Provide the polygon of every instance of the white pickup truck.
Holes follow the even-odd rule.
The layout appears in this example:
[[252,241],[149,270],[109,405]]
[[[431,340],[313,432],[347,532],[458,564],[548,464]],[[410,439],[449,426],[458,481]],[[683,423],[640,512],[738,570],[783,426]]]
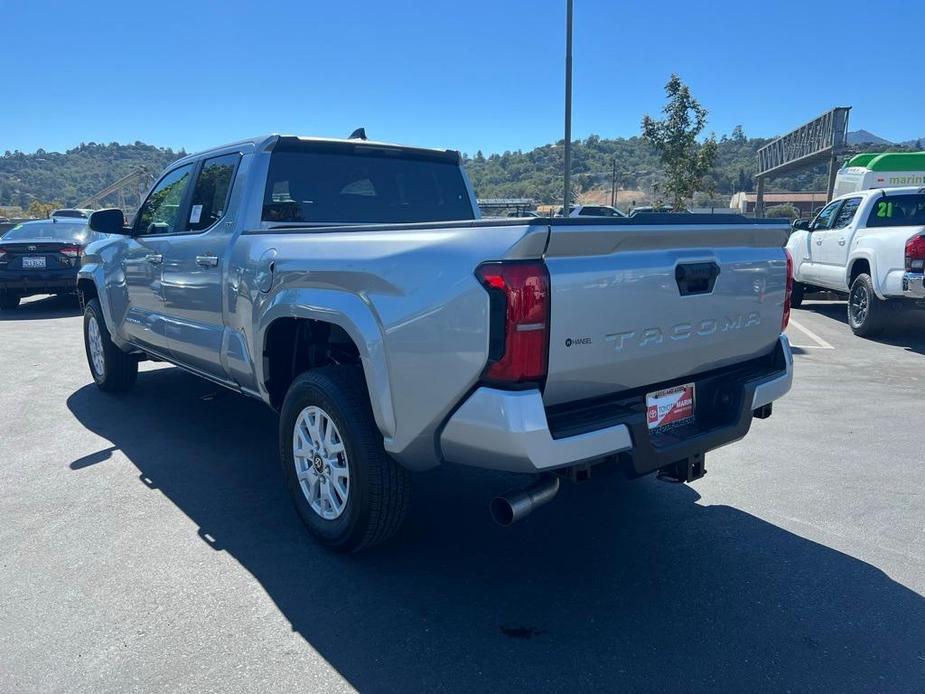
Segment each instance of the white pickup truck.
[[787,245],[794,262],[794,283],[792,306],[799,307],[805,293],[820,289],[848,293],[848,323],[857,336],[873,337],[888,325],[891,313],[899,308],[925,308],[925,274],[925,187],[902,187],[859,191],[838,197],[822,209],[812,221],[797,220]]

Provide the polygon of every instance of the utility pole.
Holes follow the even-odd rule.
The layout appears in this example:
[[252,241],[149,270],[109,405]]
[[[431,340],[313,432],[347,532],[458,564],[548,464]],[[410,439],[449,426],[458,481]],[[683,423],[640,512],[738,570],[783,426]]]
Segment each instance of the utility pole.
[[568,217],[570,208],[571,140],[572,75],[572,32],[573,0],[567,0],[566,54],[565,98],[564,171],[564,199],[563,216]]
[[616,207],[616,159],[614,156],[612,163],[612,174],[611,207]]

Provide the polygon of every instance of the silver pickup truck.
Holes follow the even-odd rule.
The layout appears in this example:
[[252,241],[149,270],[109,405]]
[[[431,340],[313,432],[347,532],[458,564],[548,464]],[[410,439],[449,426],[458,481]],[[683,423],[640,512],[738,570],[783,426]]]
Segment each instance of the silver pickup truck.
[[690,481],[704,474],[704,453],[745,436],[753,419],[771,415],[771,403],[790,389],[793,358],[785,335],[792,275],[784,225],[729,217],[652,215],[636,219],[481,219],[458,153],[379,143],[273,135],[194,154],[173,164],[155,185],[129,227],[118,209],[96,211],[89,227],[110,236],[85,248],[78,277],[88,361],[95,383],[106,392],[127,391],[135,382],[139,360],[160,359],[268,404],[280,413],[279,454],[296,508],[314,536],[332,548],[349,552],[380,542],[399,529],[409,498],[409,472],[449,462],[529,475],[525,488],[490,502],[494,517],[507,525],[554,496],[561,479],[584,480],[596,469],[621,468],[634,477],[654,472],[673,481]]

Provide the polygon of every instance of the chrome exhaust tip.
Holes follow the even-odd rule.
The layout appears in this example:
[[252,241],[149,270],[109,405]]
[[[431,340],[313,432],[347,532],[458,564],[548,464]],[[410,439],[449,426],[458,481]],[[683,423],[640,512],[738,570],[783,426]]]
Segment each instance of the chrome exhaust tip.
[[532,511],[552,500],[556,495],[559,489],[559,478],[553,475],[544,477],[531,486],[519,491],[496,497],[489,503],[489,510],[494,521],[503,527],[507,527],[529,515]]

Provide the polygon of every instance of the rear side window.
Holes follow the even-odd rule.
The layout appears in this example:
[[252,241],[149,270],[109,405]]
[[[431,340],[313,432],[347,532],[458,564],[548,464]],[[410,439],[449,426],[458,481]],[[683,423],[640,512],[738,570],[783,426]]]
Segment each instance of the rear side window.
[[224,216],[230,195],[235,172],[240,156],[239,154],[232,154],[205,160],[198,177],[192,195],[187,229],[191,231],[202,231],[212,226]]
[[473,219],[473,212],[467,188],[459,166],[453,160],[390,149],[302,146],[274,151],[271,157],[262,213],[262,220],[274,222],[332,224],[371,223],[404,223]]
[[861,202],[861,198],[849,198],[844,201],[832,225],[832,229],[841,229],[848,226],[852,221]]
[[871,211],[867,221],[867,227],[916,226],[925,225],[925,194],[896,195],[887,195],[876,200]]

